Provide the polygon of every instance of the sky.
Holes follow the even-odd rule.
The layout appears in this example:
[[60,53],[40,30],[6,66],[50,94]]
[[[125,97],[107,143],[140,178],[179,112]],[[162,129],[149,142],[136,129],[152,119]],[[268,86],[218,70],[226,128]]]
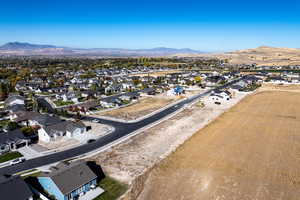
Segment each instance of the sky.
[[133,49],[163,47],[178,48],[190,48],[202,51],[225,51],[248,48],[253,48],[264,45],[282,47],[300,48],[300,1],[292,0],[278,1],[252,0],[244,1],[229,0],[225,1],[216,0],[99,0],[7,0],[2,0],[0,10],[0,45],[9,42],[16,41],[72,47],[89,48],[128,48]]

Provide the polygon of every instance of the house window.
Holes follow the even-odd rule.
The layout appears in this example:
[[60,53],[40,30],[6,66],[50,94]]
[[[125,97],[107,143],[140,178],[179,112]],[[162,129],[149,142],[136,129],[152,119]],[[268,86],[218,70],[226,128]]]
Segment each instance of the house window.
[[82,187],[77,190],[78,192],[78,194],[82,193],[84,189],[84,187]]

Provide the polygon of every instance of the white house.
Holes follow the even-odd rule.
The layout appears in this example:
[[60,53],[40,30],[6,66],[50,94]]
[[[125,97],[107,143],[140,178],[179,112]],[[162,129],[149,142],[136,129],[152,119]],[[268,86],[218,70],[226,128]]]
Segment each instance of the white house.
[[24,105],[25,103],[25,98],[19,95],[12,95],[8,97],[5,101],[5,103],[7,107],[9,106],[20,105]]
[[212,94],[209,98],[212,102],[221,104],[222,103],[223,103],[229,100],[230,99],[226,98],[223,96],[216,94]]
[[81,134],[85,134],[86,132],[86,127],[83,123],[79,122],[67,121],[63,121],[61,122],[53,125],[42,127],[38,130],[39,141],[40,140],[47,143],[51,141],[54,141],[60,139],[64,137],[68,137],[70,138],[75,137]]

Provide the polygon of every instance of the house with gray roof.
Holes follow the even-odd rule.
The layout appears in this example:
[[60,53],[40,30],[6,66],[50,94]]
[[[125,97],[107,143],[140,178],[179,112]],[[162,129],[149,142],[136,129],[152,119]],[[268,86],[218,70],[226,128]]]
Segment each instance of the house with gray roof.
[[[79,197],[83,197],[88,192],[95,189],[97,184],[97,175],[93,171],[87,164],[86,162],[78,161],[77,162],[67,163],[61,163],[56,166],[51,168],[52,171],[48,173],[44,173],[38,177],[38,181],[44,190],[51,195],[55,196],[56,200],[67,200],[78,199]],[[104,191],[101,189],[97,195],[101,194]],[[87,199],[86,197],[82,199]]]
[[6,110],[10,111],[12,113],[19,111],[24,111],[25,109],[25,98],[19,95],[13,94],[14,95],[10,95],[5,101],[5,104]]
[[24,105],[25,103],[25,98],[19,95],[10,95],[5,101],[6,106],[20,105]]
[[70,138],[75,137],[81,134],[85,134],[86,132],[86,127],[82,122],[66,121],[60,121],[59,123],[51,124],[53,125],[45,126],[41,127],[38,131],[39,140],[47,143],[51,141],[54,141],[62,138],[63,137],[68,137]]

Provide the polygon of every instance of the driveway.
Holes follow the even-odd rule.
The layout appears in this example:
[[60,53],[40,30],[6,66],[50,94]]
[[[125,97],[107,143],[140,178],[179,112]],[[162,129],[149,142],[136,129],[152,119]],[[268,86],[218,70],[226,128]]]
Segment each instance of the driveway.
[[24,146],[26,147],[19,148],[18,151],[20,153],[26,158],[26,160],[38,157],[44,155],[39,152],[35,150],[29,146]]

